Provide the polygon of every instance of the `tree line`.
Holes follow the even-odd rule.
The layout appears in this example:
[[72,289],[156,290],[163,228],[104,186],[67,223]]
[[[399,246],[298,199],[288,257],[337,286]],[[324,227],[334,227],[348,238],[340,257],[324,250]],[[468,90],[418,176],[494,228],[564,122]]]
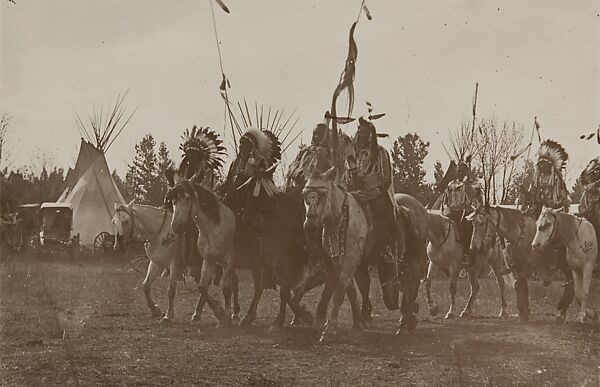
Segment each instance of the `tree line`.
[[[522,190],[530,185],[533,179],[534,164],[532,160],[510,160],[512,156],[523,146],[523,128],[515,123],[499,123],[494,119],[481,119],[474,133],[465,122],[451,133],[449,147],[458,153],[469,153],[472,157],[472,168],[483,184],[484,194],[490,203],[514,204]],[[32,161],[31,166],[12,169],[8,166],[8,153],[6,148],[7,130],[11,118],[3,114],[0,118],[0,213],[14,212],[19,204],[56,201],[64,188],[66,175],[64,169],[53,166],[52,159],[44,155]],[[158,206],[162,204],[167,187],[163,171],[175,165],[164,142],[157,144],[152,134],[146,134],[134,147],[132,160],[123,179],[114,169],[112,177],[126,200],[134,199],[138,202]],[[444,175],[446,167],[439,160],[434,163],[433,182],[428,182],[424,165],[429,154],[430,143],[424,140],[416,133],[410,132],[394,140],[391,151],[394,191],[414,196],[426,205],[436,198],[436,185]],[[578,203],[582,189],[578,181],[572,189],[571,202]]]

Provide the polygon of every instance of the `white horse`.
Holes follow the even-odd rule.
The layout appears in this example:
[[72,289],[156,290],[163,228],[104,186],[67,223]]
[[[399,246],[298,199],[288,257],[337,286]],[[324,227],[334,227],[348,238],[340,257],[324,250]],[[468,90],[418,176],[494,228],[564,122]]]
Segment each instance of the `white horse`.
[[[177,281],[182,278],[186,269],[177,258],[181,253],[179,239],[172,231],[171,224],[172,212],[164,209],[147,205],[136,204],[132,200],[128,205],[115,204],[115,214],[112,220],[114,227],[115,242],[114,249],[118,250],[134,242],[143,243],[146,255],[150,260],[142,287],[152,317],[160,317],[162,314],[161,310],[151,297],[151,285],[167,269],[169,274],[168,299],[167,311],[160,321],[164,323],[172,322],[174,315],[174,302],[177,286]],[[234,284],[234,315],[239,314],[239,304],[237,294],[237,280]],[[196,262],[198,271],[201,266],[201,262]],[[195,314],[196,319],[201,315]]]
[[567,262],[572,271],[573,276],[576,302],[580,305],[580,311],[575,321],[583,323],[587,313],[594,319],[596,313],[587,309],[588,296],[594,267],[598,254],[598,243],[594,227],[587,219],[549,208],[544,208],[541,213],[536,223],[537,228],[535,236],[532,242],[532,249],[540,253],[552,240],[558,240],[567,247]]
[[[450,308],[445,317],[447,319],[455,317],[455,299],[458,277],[463,268],[462,263],[464,251],[463,245],[460,241],[456,224],[438,211],[428,211],[428,240],[427,251],[430,262],[426,279],[424,280],[427,294],[427,299],[431,316],[438,315],[439,308],[431,296],[431,281],[436,272],[440,271],[450,278],[450,289],[451,301]],[[474,251],[475,257],[471,266],[466,269],[471,288],[469,300],[459,317],[466,317],[471,316],[473,306],[480,288],[478,278],[481,271],[489,265],[492,269],[497,280],[501,301],[501,309],[499,317],[507,317],[504,281],[502,274],[502,253],[498,242],[494,241],[494,243],[481,251]]]

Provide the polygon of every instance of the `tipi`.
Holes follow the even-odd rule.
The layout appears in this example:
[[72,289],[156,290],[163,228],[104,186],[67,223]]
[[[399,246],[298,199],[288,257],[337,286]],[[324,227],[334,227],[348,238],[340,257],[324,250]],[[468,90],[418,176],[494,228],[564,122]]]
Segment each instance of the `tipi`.
[[118,97],[113,109],[106,112],[106,117],[102,115],[102,109],[90,117],[90,127],[86,126],[77,114],[77,122],[81,133],[85,138],[81,139],[79,154],[74,168],[68,171],[65,182],[65,188],[56,203],[47,203],[46,205],[68,206],[72,211],[72,235],[79,235],[79,242],[85,246],[92,245],[97,235],[104,231],[112,234],[113,228],[111,222],[114,212],[114,203],[124,204],[123,197],[112,177],[105,157],[105,153],[127,124],[134,113],[123,123],[119,124],[124,111],[122,105],[126,94]]

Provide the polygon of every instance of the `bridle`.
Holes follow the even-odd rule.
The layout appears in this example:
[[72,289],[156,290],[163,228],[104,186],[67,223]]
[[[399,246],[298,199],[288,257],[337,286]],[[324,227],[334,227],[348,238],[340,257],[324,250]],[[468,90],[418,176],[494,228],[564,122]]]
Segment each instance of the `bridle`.
[[430,242],[437,248],[441,247],[443,245],[448,241],[451,231],[452,228],[454,224],[455,223],[451,220],[449,220],[448,223],[448,228],[445,236],[442,242],[440,243],[439,244],[430,239]]
[[[136,228],[135,226],[136,222],[136,218],[134,214],[133,207],[130,212],[123,208],[118,208],[115,212],[117,213],[122,212],[129,216],[131,220],[130,229],[131,240],[135,240],[135,236]],[[149,238],[145,238],[144,242],[147,242],[156,239],[159,235],[165,224],[167,216],[168,211],[163,209],[163,218],[160,226],[155,234]],[[138,228],[139,234],[143,236],[143,231]]]

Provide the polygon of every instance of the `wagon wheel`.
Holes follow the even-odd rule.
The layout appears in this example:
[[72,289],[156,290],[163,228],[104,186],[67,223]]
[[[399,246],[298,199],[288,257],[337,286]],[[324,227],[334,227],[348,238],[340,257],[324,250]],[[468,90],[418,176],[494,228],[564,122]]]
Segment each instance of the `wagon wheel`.
[[113,241],[112,235],[105,231],[104,231],[100,233],[99,233],[94,240],[93,249],[94,254],[97,254],[101,252],[105,252],[107,251],[112,247]]

